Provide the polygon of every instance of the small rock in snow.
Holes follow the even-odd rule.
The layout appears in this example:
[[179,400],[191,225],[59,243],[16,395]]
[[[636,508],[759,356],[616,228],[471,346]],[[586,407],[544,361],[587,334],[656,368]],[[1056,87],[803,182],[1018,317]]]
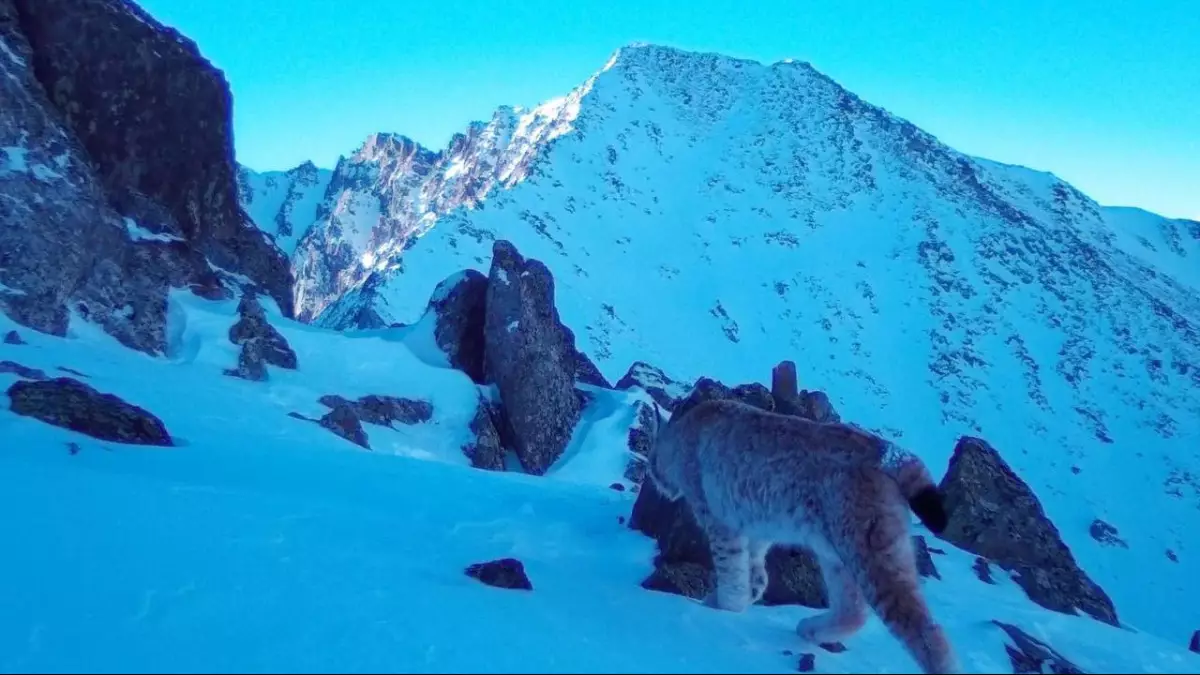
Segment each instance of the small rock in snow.
[[815,654],[811,653],[801,653],[797,668],[797,672],[812,672],[815,667]]
[[10,345],[22,345],[27,343],[21,338],[19,333],[15,330],[10,330],[5,336],[3,342]]
[[532,585],[526,574],[522,562],[514,558],[505,558],[487,562],[473,564],[466,568],[465,572],[467,576],[477,579],[485,584],[500,588],[523,590],[533,590]]

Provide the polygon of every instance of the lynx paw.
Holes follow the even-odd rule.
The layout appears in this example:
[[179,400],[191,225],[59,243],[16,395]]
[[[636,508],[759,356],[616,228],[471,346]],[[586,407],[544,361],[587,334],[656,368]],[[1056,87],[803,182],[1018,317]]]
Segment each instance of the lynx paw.
[[743,612],[752,604],[750,597],[745,595],[739,595],[733,598],[728,597],[731,594],[725,594],[724,599],[716,590],[712,590],[702,601],[705,606],[714,609],[738,613]]

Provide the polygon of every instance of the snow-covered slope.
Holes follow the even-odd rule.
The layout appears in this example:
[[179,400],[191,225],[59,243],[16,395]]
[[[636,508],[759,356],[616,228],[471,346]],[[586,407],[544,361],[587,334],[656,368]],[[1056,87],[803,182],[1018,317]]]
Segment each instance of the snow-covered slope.
[[[313,227],[308,239],[338,243],[297,249],[297,311],[307,318],[329,302],[316,323],[341,328],[366,317],[378,325],[415,320],[436,283],[465,266],[486,271],[493,239],[506,238],[553,270],[561,315],[605,376],[614,381],[636,360],[648,361],[684,381],[705,374],[730,382],[761,381],[779,359],[795,359],[803,385],[827,390],[842,415],[903,441],[941,468],[961,433],[986,437],[1035,489],[1084,568],[1111,592],[1122,619],[1180,641],[1196,627],[1194,618],[1161,610],[1185,594],[1195,599],[1200,557],[1200,306],[1184,253],[1165,261],[1131,249],[1128,229],[1114,223],[1114,214],[1052,175],[964,156],[909,123],[861,100],[803,62],[764,64],[641,44],[623,49],[597,75],[567,97],[514,118],[505,110],[476,133],[491,143],[469,163],[413,147],[411,167],[339,197],[373,224],[370,236],[347,227]],[[432,207],[464,173],[486,176],[456,210]],[[1128,534],[1128,549],[1093,540],[1087,526],[1098,517]],[[1176,227],[1182,252],[1195,251],[1195,228]],[[380,211],[377,193],[403,184]],[[1144,583],[1121,585],[1132,569]]]
[[[0,361],[14,360],[52,374],[74,369],[82,380],[160,415],[179,447],[151,448],[104,442],[15,415],[0,404],[0,535],[0,672],[794,672],[801,652],[816,652],[816,672],[915,672],[913,662],[875,618],[838,655],[801,644],[793,633],[795,622],[816,611],[800,607],[755,607],[741,615],[710,610],[687,598],[644,590],[638,584],[651,570],[655,543],[624,525],[635,496],[604,487],[620,471],[635,392],[597,391],[572,449],[546,477],[479,471],[466,466],[457,444],[478,389],[464,375],[432,363],[418,335],[398,329],[346,336],[282,319],[268,304],[268,315],[298,353],[299,371],[271,369],[269,382],[250,382],[221,374],[237,360],[226,334],[236,318],[233,301],[210,302],[180,292],[172,295],[172,357],[158,359],[128,350],[76,316],[66,339],[32,333],[0,316],[0,334],[17,327],[28,345],[0,344]],[[1007,636],[992,620],[1006,621],[1045,642],[1088,672],[1189,673],[1200,669],[1200,660],[1180,643],[1038,608],[1002,573],[991,586],[975,577],[972,557],[948,547],[935,558],[940,577],[923,584],[969,672],[1010,672]],[[433,420],[404,432],[370,431],[376,452],[367,452],[290,413],[315,414],[318,395],[380,392],[431,398],[438,412]],[[522,560],[534,587],[531,592],[486,587],[462,573],[469,564],[510,556]],[[1148,581],[1132,567],[1110,591],[1125,596]],[[16,376],[0,373],[0,391]]]
[[1147,265],[1173,278],[1180,283],[1200,292],[1200,222],[1183,219],[1170,219],[1137,208],[1127,207],[1103,207],[1103,215],[1117,239],[1117,244]]
[[332,174],[330,170],[317,168],[312,162],[307,162],[287,171],[256,172],[246,167],[239,167],[238,176],[239,200],[253,221],[261,230],[271,236],[276,245],[288,255],[292,255],[298,242],[318,218]]

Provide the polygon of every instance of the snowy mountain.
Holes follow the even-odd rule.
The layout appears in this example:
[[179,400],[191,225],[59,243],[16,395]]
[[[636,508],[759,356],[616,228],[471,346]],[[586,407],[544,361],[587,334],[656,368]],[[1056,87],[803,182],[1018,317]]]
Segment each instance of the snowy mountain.
[[318,218],[331,177],[331,171],[317,168],[312,162],[307,162],[287,171],[257,172],[239,165],[237,178],[240,203],[255,224],[272,238],[273,242],[289,257],[294,251],[298,242]]
[[[1032,484],[1083,566],[1106,588],[1134,568],[1148,580],[1113,600],[1131,623],[1177,637],[1194,627],[1159,608],[1193,589],[1200,541],[1200,296],[1194,294],[1198,225],[1100,205],[1053,175],[963,155],[907,122],[863,101],[803,62],[763,64],[648,45],[622,48],[601,71],[567,96],[530,110],[504,108],[437,154],[399,137],[376,136],[334,170],[327,217],[312,227],[294,255],[297,315],[331,328],[372,327],[416,320],[436,283],[463,268],[486,269],[493,239],[506,238],[554,272],[562,319],[578,333],[580,349],[614,382],[635,361],[648,361],[681,381],[707,375],[734,382],[759,380],[780,359],[795,359],[805,385],[829,391],[842,414],[916,448],[933,465],[943,465],[959,434],[987,437]],[[1129,549],[1112,549],[1088,534],[1096,517],[1132,533]]]

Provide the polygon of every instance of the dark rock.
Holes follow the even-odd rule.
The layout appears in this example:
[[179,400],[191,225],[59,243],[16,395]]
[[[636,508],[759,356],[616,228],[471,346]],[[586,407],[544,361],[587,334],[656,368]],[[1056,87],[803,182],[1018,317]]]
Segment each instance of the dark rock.
[[0,374],[7,373],[15,374],[20,377],[36,380],[44,380],[48,378],[42,370],[25,366],[14,361],[5,361],[0,361]]
[[443,280],[432,293],[426,312],[433,312],[435,316],[434,331],[435,340],[440,349],[446,354],[451,366],[464,372],[476,383],[484,383],[484,336],[485,310],[488,291],[488,278],[476,270],[468,269]]
[[16,291],[0,293],[0,309],[27,326],[53,335],[65,335],[69,307],[126,345],[155,355],[166,351],[167,288],[213,284],[209,262],[267,286],[286,313],[290,312],[291,278],[287,259],[252,226],[236,201],[229,91],[222,75],[199,55],[194,44],[126,2],[70,0],[0,0],[0,31],[12,58],[0,83],[0,145],[22,145],[24,169],[0,175],[0,192],[11,198],[0,203],[0,284]]
[[469,426],[470,430],[474,435],[474,440],[463,446],[463,451],[475,468],[496,471],[504,471],[504,448],[494,421],[494,417],[497,413],[489,402],[480,397],[475,414]]
[[638,400],[635,406],[635,419],[627,434],[627,445],[631,454],[624,475],[629,480],[636,486],[640,486],[645,479],[647,468],[647,458],[651,448],[652,439],[650,433],[656,423],[654,406]]
[[320,403],[331,408],[346,407],[351,409],[360,421],[377,425],[392,427],[395,422],[411,425],[427,421],[433,417],[433,405],[426,401],[385,395],[366,395],[353,402],[338,395],[329,394],[318,398]]
[[3,340],[4,344],[15,345],[22,345],[26,344],[19,334],[16,330],[9,330],[6,334]]
[[1106,522],[1098,518],[1093,520],[1089,528],[1089,532],[1093,539],[1103,544],[1128,548],[1128,544],[1119,536],[1117,528]]
[[815,654],[806,652],[801,654],[797,666],[797,672],[812,672],[815,668]]
[[1085,672],[1048,645],[1025,632],[1017,626],[999,621],[992,621],[1006,632],[1011,643],[1004,645],[1015,674],[1035,674],[1050,673],[1066,675],[1081,675]]
[[930,551],[925,539],[923,535],[914,535],[912,538],[916,559],[918,573],[923,577],[929,577],[941,579],[931,556]]
[[830,653],[842,653],[847,651],[847,647],[841,642],[832,642],[830,643],[820,643],[818,646],[822,649]]
[[81,377],[87,378],[89,376],[75,369],[69,367],[63,366],[58,366],[57,369],[64,372]]
[[310,418],[300,413],[294,411],[290,411],[287,416],[297,419],[308,421],[319,421],[312,418]]
[[493,258],[488,284],[485,319],[485,373],[497,386],[512,439],[512,447],[525,472],[541,476],[565,450],[582,411],[575,393],[575,350],[560,320],[554,301],[554,280],[545,265],[537,260],[523,258],[511,243],[499,239],[493,246]]
[[978,578],[982,581],[989,584],[994,584],[995,582],[992,576],[988,559],[978,556],[974,560],[972,568]]
[[74,442],[68,442],[67,444],[68,454],[72,456],[78,455],[81,450],[81,448],[78,443]]
[[291,315],[291,276],[287,258],[249,222],[238,201],[232,133],[232,99],[225,77],[200,54],[194,42],[167,28],[131,2],[67,0],[15,0],[21,27],[33,51],[32,68],[67,126],[83,145],[117,212],[181,237],[219,267],[245,275],[265,286],[287,316]]
[[515,558],[504,558],[487,562],[472,564],[464,571],[467,576],[477,579],[485,584],[499,588],[523,590],[533,590],[532,585],[524,569],[523,563]]
[[1003,568],[1015,573],[1014,579],[1034,602],[1046,608],[1070,614],[1077,609],[1103,622],[1119,626],[1115,608],[1106,593],[1081,570],[1055,527],[1046,516],[1037,497],[985,440],[964,436],[958,442],[940,486],[949,520],[941,538],[963,549],[984,557]]
[[[229,330],[229,338],[232,343],[243,346],[243,353],[249,349],[256,349],[261,361],[283,368],[297,369],[297,356],[284,337],[268,321],[264,310],[251,291],[244,293],[238,305],[239,319]],[[257,343],[256,347],[247,348],[247,343]],[[265,379],[265,368],[264,377],[255,379]]]
[[686,387],[682,387],[659,369],[644,362],[639,361],[632,364],[627,372],[615,385],[616,390],[626,390],[633,386],[639,386],[645,391],[664,409],[673,412],[676,402],[685,395]]
[[624,492],[626,489],[624,485],[618,482],[614,482],[609,486],[612,490],[620,492]]
[[101,393],[88,385],[66,377],[36,381],[19,380],[8,389],[12,412],[35,418],[52,425],[70,429],[102,440],[142,445],[171,446],[175,445],[161,420],[145,409],[127,402],[114,395]]
[[800,416],[820,423],[837,422],[842,420],[832,405],[827,395],[822,391],[806,391],[800,392]]
[[362,447],[370,449],[366,434],[357,415],[350,405],[340,404],[335,406],[319,420],[319,424],[334,433]]
[[237,367],[233,369],[225,369],[224,374],[254,381],[265,381],[268,375],[262,349],[262,342],[257,339],[252,339],[242,343],[239,354]]
[[1178,557],[1176,553],[1171,549],[1167,549],[1165,554],[1168,559],[1173,562],[1178,562]]
[[642,588],[650,590],[680,595],[702,601],[714,587],[713,573],[710,567],[690,562],[670,563],[656,564],[655,571],[641,583]]
[[362,421],[383,426],[391,426],[397,422],[408,425],[423,423],[431,419],[433,415],[433,405],[426,401],[391,396],[370,394],[362,397],[357,401],[356,412]]
[[644,482],[647,474],[648,467],[647,460],[639,456],[635,455],[628,460],[623,476],[634,485],[633,490],[636,492]]
[[1196,630],[1191,637],[1189,645],[1189,650],[1195,653],[1200,654],[1200,630]]

